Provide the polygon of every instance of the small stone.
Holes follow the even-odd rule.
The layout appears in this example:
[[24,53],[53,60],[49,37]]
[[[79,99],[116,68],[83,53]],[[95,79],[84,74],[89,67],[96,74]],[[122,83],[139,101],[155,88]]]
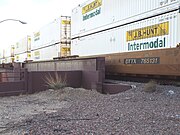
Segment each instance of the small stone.
[[125,97],[125,100],[130,100],[132,98],[128,97]]
[[170,90],[167,92],[171,95],[174,95],[176,93],[172,90]]
[[120,119],[120,117],[115,117],[114,119],[115,121],[119,121]]

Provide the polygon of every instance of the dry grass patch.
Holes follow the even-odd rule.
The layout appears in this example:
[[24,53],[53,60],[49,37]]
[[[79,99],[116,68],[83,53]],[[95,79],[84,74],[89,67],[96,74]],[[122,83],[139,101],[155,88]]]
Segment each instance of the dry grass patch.
[[45,82],[47,85],[49,89],[55,89],[53,90],[61,89],[67,86],[66,74],[62,79],[62,76],[58,75],[57,71],[56,73],[55,71],[54,77],[50,74],[47,76],[45,76]]
[[157,83],[156,81],[153,80],[149,81],[146,85],[145,83],[144,90],[146,92],[147,92],[151,93],[156,91]]

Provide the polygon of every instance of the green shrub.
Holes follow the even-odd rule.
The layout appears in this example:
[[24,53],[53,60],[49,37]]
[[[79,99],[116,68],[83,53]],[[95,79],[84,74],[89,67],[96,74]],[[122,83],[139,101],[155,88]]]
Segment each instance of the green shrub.
[[54,77],[50,74],[47,76],[45,76],[45,82],[47,85],[49,89],[55,89],[53,90],[61,89],[67,86],[66,75],[65,75],[63,79],[60,75],[59,76],[57,72],[55,72]]
[[157,85],[156,81],[152,80],[150,81],[146,84],[145,83],[144,90],[146,92],[151,92],[149,93],[154,92],[156,91],[156,85]]

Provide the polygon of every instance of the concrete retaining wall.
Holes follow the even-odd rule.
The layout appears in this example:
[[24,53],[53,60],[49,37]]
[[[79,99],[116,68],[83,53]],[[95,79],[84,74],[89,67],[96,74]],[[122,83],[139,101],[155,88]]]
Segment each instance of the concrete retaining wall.
[[67,85],[68,86],[78,88],[76,87],[81,87],[82,83],[81,85],[82,79],[82,72],[80,71],[55,71],[57,72],[51,71],[39,71],[35,72],[36,71],[32,72],[29,72],[28,75],[28,93],[34,93],[40,91],[46,90],[48,89],[47,80],[46,78],[52,76],[50,77],[55,78],[55,74],[56,74],[63,79],[65,78]]

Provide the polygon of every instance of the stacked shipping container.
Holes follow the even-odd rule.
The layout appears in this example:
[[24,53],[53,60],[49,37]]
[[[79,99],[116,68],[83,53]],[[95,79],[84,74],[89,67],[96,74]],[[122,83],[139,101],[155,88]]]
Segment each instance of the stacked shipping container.
[[26,36],[26,37],[17,42],[14,49],[15,61],[16,62],[22,62],[31,60],[31,52],[30,54],[31,48],[31,38],[30,36]]
[[3,49],[3,58],[2,63],[13,63],[14,61],[14,45],[10,45],[12,46],[8,46],[4,51]]
[[177,44],[180,43],[180,39],[178,36],[180,33],[180,26],[178,25],[180,22],[179,8],[180,2],[179,0],[150,0],[152,1],[144,0],[125,0],[115,0],[111,1],[105,0],[90,0],[75,8],[72,12],[72,40],[71,51],[72,55],[78,55],[82,56],[97,55],[115,53],[127,52],[149,50],[176,47]]
[[56,57],[70,56],[71,34],[71,18],[68,16],[61,16],[60,18],[56,19],[52,22],[42,28],[37,32],[33,33],[33,35],[31,36],[27,36],[24,38],[18,41],[15,45],[10,47],[5,50],[1,50],[0,55],[0,63],[6,63],[19,62],[32,61],[30,60],[36,61],[51,60]]
[[3,54],[3,49],[0,49],[0,64],[4,63],[3,62],[3,57],[4,59]]
[[66,16],[61,16],[60,18],[56,19],[52,22],[43,27],[37,32],[36,31],[32,37],[32,45],[31,52],[33,61],[46,60],[51,60],[56,57],[67,56],[71,55],[70,54],[70,43],[71,45],[70,36],[71,35],[70,33],[71,29],[70,24],[70,17]]

